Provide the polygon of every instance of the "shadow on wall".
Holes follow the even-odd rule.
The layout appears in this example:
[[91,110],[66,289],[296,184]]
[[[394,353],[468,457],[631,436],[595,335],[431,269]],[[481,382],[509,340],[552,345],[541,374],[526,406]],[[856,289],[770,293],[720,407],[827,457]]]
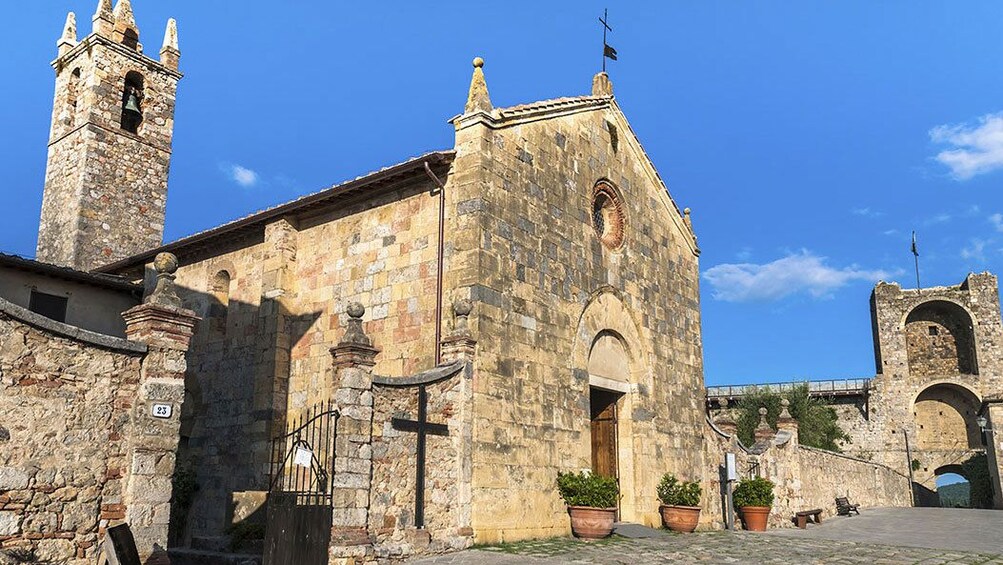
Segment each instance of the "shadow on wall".
[[[292,314],[277,298],[263,298],[260,305],[231,300],[228,286],[233,284],[228,274],[225,278],[218,276],[213,280],[210,293],[179,287],[185,307],[194,310],[202,319],[197,326],[188,355],[185,382],[186,396],[181,411],[181,427],[175,484],[178,494],[172,501],[170,541],[173,547],[190,546],[194,537],[218,538],[226,534],[234,535],[233,514],[234,492],[267,491],[271,438],[284,433],[287,409],[290,352],[324,313]],[[258,516],[246,524],[238,534],[252,533]]]

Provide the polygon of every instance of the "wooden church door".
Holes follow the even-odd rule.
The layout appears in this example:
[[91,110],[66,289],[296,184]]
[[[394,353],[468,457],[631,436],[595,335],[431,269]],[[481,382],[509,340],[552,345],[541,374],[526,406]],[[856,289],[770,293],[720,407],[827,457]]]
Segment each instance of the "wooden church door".
[[596,388],[590,388],[591,424],[592,469],[593,473],[604,476],[618,478],[617,449],[617,401],[620,394]]

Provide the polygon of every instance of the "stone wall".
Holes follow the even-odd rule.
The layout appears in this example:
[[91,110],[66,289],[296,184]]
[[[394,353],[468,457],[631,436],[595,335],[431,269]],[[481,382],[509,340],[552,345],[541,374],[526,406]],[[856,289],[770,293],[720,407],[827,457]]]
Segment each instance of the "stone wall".
[[99,529],[111,521],[125,519],[124,482],[130,463],[128,457],[129,413],[138,394],[140,366],[146,347],[120,339],[108,339],[97,342],[54,333],[26,313],[0,300],[0,425],[4,430],[0,444],[0,547],[34,549],[37,560],[89,564],[95,561]]
[[165,556],[183,387],[185,356],[195,317],[181,308],[170,287],[171,256],[158,257],[159,285],[148,301],[123,313],[128,340],[95,333],[44,318],[0,298],[0,529],[0,548],[16,548],[31,551],[38,562],[93,563],[98,558],[100,534],[109,526],[128,521],[143,559]]
[[709,467],[706,477],[701,523],[704,528],[721,529],[725,523],[723,473],[716,465],[723,465],[725,453],[735,453],[740,478],[761,476],[775,482],[775,498],[770,518],[770,527],[786,528],[795,526],[792,518],[801,510],[823,509],[823,517],[836,515],[835,497],[845,497],[862,508],[893,507],[906,507],[912,504],[909,477],[889,467],[842,454],[798,445],[796,422],[781,423],[779,431],[775,432],[767,426],[763,435],[757,431],[757,443],[749,447],[744,446],[736,439],[734,422],[723,412],[709,428],[707,439]]
[[[376,347],[386,350],[377,357],[374,373],[397,378],[435,366],[435,300],[438,197],[430,193],[434,185],[427,176],[333,212],[301,218],[291,216],[271,222],[262,233],[229,241],[210,255],[185,256],[177,278],[186,305],[208,320],[198,328],[191,348],[187,387],[195,399],[184,419],[190,438],[182,456],[196,470],[201,491],[189,517],[188,537],[220,537],[231,518],[226,510],[233,493],[267,490],[269,440],[285,430],[285,422],[333,394],[329,349],[342,337],[348,318],[344,308],[353,300],[367,305],[365,330]],[[224,294],[213,287],[220,272],[228,274],[228,289]]]
[[469,484],[464,494],[461,476],[464,437],[461,424],[465,391],[469,389],[469,380],[463,374],[428,386],[428,422],[449,425],[450,436],[428,435],[426,447],[424,531],[415,531],[416,436],[414,432],[395,430],[390,419],[395,417],[411,420],[417,419],[417,388],[392,388],[377,385],[374,389],[373,445],[373,488],[370,505],[370,525],[377,547],[377,555],[399,557],[420,553],[436,553],[459,549],[469,544]]

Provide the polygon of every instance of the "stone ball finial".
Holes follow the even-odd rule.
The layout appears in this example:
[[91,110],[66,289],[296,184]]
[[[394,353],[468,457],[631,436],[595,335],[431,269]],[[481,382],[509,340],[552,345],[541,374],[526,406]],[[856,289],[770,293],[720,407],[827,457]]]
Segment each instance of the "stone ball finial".
[[691,210],[689,207],[685,207],[683,212],[684,212],[685,215],[689,215],[691,214]]
[[177,270],[179,266],[179,262],[177,258],[174,254],[166,252],[161,252],[154,258],[154,267],[159,274],[174,274]]
[[790,401],[788,399],[784,398],[782,400],[781,398],[781,403],[782,407],[786,408],[790,405]]
[[721,409],[727,409],[729,406],[729,400],[726,398],[721,398],[719,401],[719,405]]
[[482,68],[484,65],[484,59],[478,56],[473,59],[472,63],[473,67],[478,68]]
[[458,316],[467,316],[471,313],[473,305],[469,299],[461,298],[454,301],[453,306],[454,314]]
[[357,319],[361,319],[365,313],[365,307],[361,303],[357,302],[352,302],[347,305],[346,312],[351,318]]
[[763,407],[760,407],[758,411],[761,416],[766,416],[768,412],[767,408]]

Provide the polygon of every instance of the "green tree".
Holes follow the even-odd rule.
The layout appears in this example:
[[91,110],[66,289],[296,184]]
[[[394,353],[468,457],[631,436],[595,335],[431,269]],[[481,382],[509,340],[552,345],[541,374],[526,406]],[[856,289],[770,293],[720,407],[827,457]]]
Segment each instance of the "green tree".
[[810,397],[807,383],[802,383],[783,393],[767,388],[760,388],[742,397],[738,404],[737,417],[739,439],[746,445],[754,443],[754,431],[760,420],[759,407],[767,407],[767,422],[776,430],[777,420],[782,408],[781,401],[785,397],[789,402],[789,412],[799,425],[799,444],[841,453],[840,443],[849,443],[850,437],[838,426],[838,417],[834,409],[816,398]]
[[970,494],[969,499],[971,508],[992,508],[992,486],[987,457],[984,453],[974,455],[962,463],[964,475],[969,481],[970,489]]

